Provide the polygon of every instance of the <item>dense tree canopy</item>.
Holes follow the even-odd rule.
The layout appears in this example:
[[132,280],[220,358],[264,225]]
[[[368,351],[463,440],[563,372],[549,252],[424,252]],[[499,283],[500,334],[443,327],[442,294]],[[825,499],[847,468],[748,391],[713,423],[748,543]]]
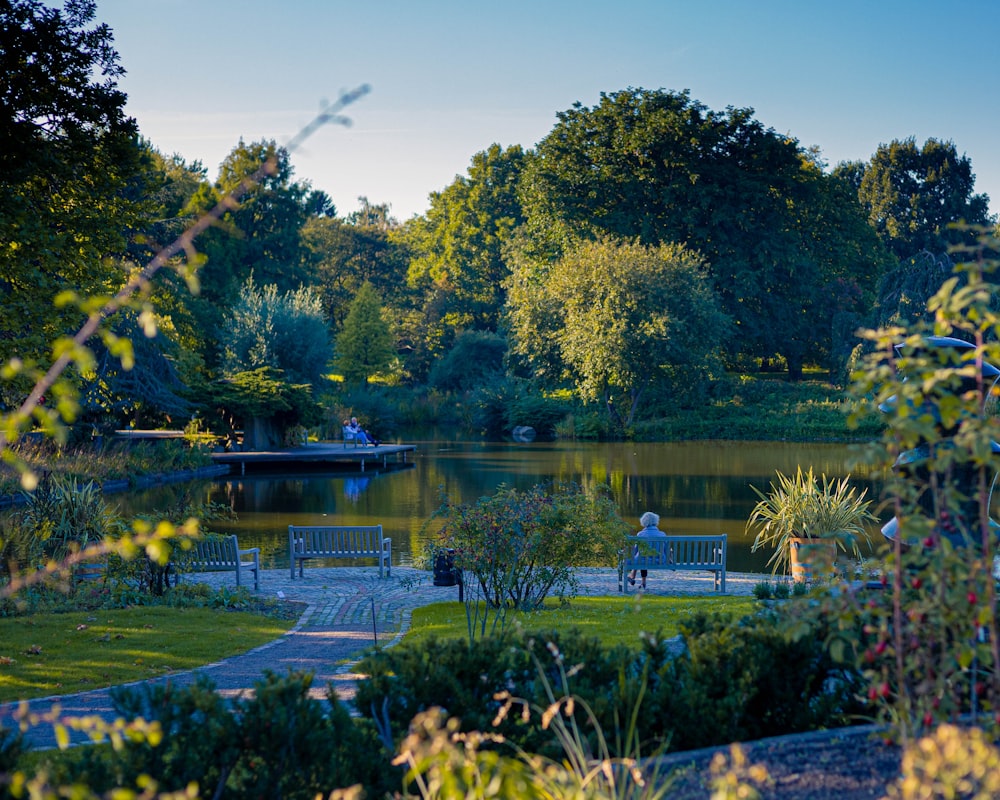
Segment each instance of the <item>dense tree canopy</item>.
[[108,294],[118,287],[125,273],[123,254],[143,215],[144,163],[135,122],[124,114],[125,94],[116,87],[122,71],[108,26],[92,25],[96,10],[94,0],[72,0],[59,9],[48,8],[35,0],[10,0],[0,5],[0,168],[0,292],[4,297],[4,312],[0,317],[0,359],[5,360],[15,352],[24,359],[42,359],[53,338],[76,328],[84,317],[71,305],[56,310],[51,301],[61,291],[73,289],[85,294]]
[[[756,121],[752,108],[709,109],[683,92],[629,88],[559,113],[555,127],[533,150],[493,145],[473,157],[467,172],[430,197],[429,211],[400,226],[387,206],[361,198],[361,209],[341,218],[328,195],[294,179],[289,152],[272,141],[237,142],[212,183],[201,164],[162,154],[140,137],[116,83],[122,72],[108,26],[96,24],[97,0],[67,0],[50,9],[40,0],[6,0],[0,8],[0,292],[0,363],[16,355],[44,364],[54,340],[78,328],[85,313],[73,300],[56,307],[52,299],[71,288],[96,306],[196,217],[266,163],[268,172],[196,242],[199,294],[192,295],[181,271],[162,270],[155,286],[144,284],[130,311],[75,377],[93,414],[154,420],[185,411],[187,400],[251,417],[268,408],[293,425],[313,403],[304,386],[320,384],[330,355],[328,331],[337,329],[337,366],[352,385],[392,367],[410,381],[456,392],[517,382],[528,375],[572,386],[587,402],[603,401],[621,426],[633,422],[651,385],[666,394],[721,355],[732,369],[781,355],[794,377],[809,363],[845,364],[859,323],[874,312],[887,320],[916,315],[948,267],[945,249],[959,239],[950,222],[988,223],[987,197],[975,193],[971,164],[950,141],[901,139],[880,147],[870,161],[845,163],[828,173],[819,155]],[[4,383],[0,404],[16,403],[26,386]],[[117,349],[113,334],[136,344]],[[145,364],[129,374],[133,353]]]
[[954,143],[928,139],[921,148],[911,137],[881,145],[864,168],[858,189],[861,202],[867,214],[869,222],[897,258],[904,261],[924,251],[937,255],[946,252],[949,246],[963,241],[963,234],[947,226],[962,221],[976,226],[990,223],[988,195],[974,193],[975,178],[969,158],[959,154]]
[[313,281],[323,300],[324,307],[334,326],[342,325],[354,296],[365,282],[369,282],[386,301],[398,300],[405,294],[406,252],[393,238],[398,226],[385,204],[372,204],[362,196],[360,210],[343,219],[332,216],[311,217],[302,227],[303,259],[303,273]]
[[503,150],[496,144],[474,156],[466,176],[460,176],[443,191],[431,193],[428,214],[410,221],[405,236],[411,252],[408,279],[412,285],[424,288],[427,293],[436,292],[446,297],[443,323],[456,330],[467,328],[496,331],[504,301],[503,284],[509,272],[503,258],[503,247],[523,220],[518,187],[524,156],[522,147],[514,146]]
[[707,260],[716,289],[738,329],[738,347],[745,353],[758,356],[785,355],[794,372],[819,338],[829,344],[829,327],[811,322],[809,307],[835,276],[853,282],[872,273],[878,259],[874,239],[852,245],[860,251],[847,262],[828,257],[832,249],[847,253],[848,247],[829,239],[841,237],[841,228],[811,224],[833,213],[844,219],[850,209],[837,211],[824,175],[793,139],[778,135],[753,119],[751,108],[713,112],[684,93],[631,89],[601,96],[600,104],[590,109],[578,105],[558,115],[558,123],[527,163],[522,193],[532,233],[544,231],[556,241],[568,233],[593,237],[597,231],[635,238],[645,244],[680,242],[699,250]]
[[280,291],[293,290],[304,282],[305,277],[301,270],[302,258],[300,231],[307,218],[307,204],[311,196],[308,184],[292,181],[293,172],[288,151],[271,141],[263,141],[247,144],[242,139],[221,165],[215,185],[202,185],[191,201],[188,211],[197,214],[214,207],[221,197],[232,191],[264,164],[270,164],[268,174],[248,191],[236,208],[226,213],[217,227],[200,239],[200,247],[207,259],[199,273],[203,297],[223,308],[236,297],[240,287],[252,272],[261,283],[275,283]]
[[513,274],[510,286],[510,318],[515,351],[539,372],[570,382],[585,400],[604,402],[617,423],[628,427],[633,421],[645,391],[655,385],[661,393],[677,389],[682,379],[709,369],[729,331],[729,319],[722,313],[699,256],[681,245],[671,244],[647,247],[637,243],[619,243],[606,239],[596,242],[581,242],[540,274],[538,268],[526,264]]

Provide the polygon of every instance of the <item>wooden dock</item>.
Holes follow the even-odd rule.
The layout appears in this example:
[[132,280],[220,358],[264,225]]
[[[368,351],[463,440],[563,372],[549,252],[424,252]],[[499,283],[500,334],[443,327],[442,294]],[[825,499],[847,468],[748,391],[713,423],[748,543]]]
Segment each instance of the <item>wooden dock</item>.
[[258,470],[296,467],[320,467],[324,465],[348,470],[391,469],[407,464],[408,454],[416,450],[416,446],[407,444],[381,444],[377,446],[355,446],[351,443],[345,447],[343,442],[318,442],[295,447],[262,451],[227,451],[212,454],[213,463],[229,465],[231,470],[244,475],[249,468]]

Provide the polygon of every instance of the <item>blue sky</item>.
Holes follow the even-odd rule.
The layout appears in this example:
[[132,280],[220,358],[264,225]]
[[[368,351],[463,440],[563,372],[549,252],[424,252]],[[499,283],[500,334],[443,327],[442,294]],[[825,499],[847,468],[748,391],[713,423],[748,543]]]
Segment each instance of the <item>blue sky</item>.
[[531,147],[553,129],[557,111],[599,103],[600,93],[629,88],[684,90],[710,108],[752,107],[759,122],[819,148],[830,166],[843,160],[868,160],[880,143],[906,138],[951,140],[972,161],[977,191],[990,194],[993,212],[1000,210],[1000,112],[996,100],[1000,63],[995,54],[1000,4],[994,0],[835,0],[603,0],[483,2],[464,0],[97,0],[98,18],[112,27],[126,75],[120,82],[142,133],[161,151],[204,163],[210,179],[239,140],[273,139],[283,145],[329,100],[345,90],[369,83],[372,92],[349,109],[352,127],[329,126],[317,132],[293,158],[295,177],[329,193],[342,215],[356,209],[358,196],[389,205],[400,221],[427,210],[430,192],[442,190],[468,168],[472,156],[495,143]]

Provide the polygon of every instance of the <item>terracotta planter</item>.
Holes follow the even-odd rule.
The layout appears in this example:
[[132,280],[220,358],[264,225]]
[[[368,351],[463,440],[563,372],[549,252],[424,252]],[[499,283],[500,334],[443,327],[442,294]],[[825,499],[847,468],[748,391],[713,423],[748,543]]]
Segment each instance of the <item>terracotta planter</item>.
[[827,540],[800,538],[791,538],[790,543],[790,559],[792,576],[795,583],[812,583],[816,578],[829,574],[833,570],[837,555],[837,543]]

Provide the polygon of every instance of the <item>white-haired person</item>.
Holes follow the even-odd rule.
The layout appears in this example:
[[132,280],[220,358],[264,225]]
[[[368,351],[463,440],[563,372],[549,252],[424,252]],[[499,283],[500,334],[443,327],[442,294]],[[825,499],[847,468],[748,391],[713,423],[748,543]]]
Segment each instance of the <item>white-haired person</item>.
[[[644,538],[667,538],[667,534],[658,528],[660,516],[653,512],[645,512],[640,518],[640,523],[644,527],[635,535]],[[641,588],[646,589],[648,570],[639,570],[641,581]],[[629,584],[634,586],[636,582],[636,570],[631,570],[628,576]],[[635,548],[634,556],[638,556],[639,552],[638,544]]]
[[378,442],[374,439],[370,433],[362,428],[358,421],[357,417],[351,417],[350,421],[347,427],[355,437],[357,441],[364,446],[370,445],[374,446],[378,446]]

